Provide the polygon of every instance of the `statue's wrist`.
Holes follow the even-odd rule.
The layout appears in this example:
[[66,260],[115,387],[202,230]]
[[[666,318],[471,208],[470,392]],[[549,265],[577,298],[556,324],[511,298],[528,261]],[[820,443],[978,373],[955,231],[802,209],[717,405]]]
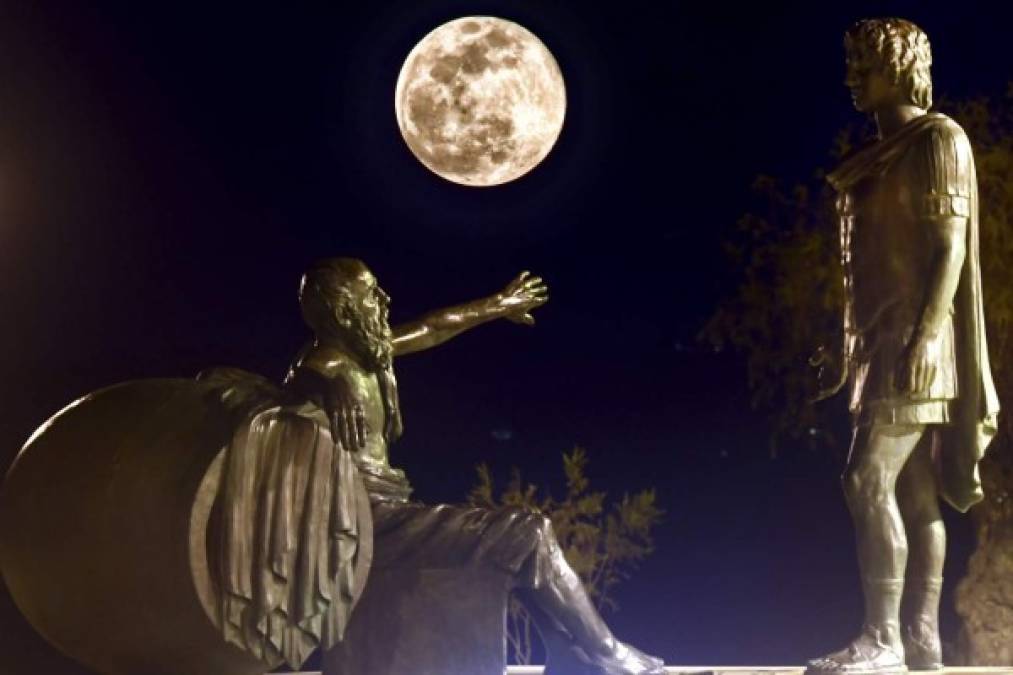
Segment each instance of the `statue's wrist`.
[[506,303],[506,295],[503,293],[498,293],[488,298],[486,312],[488,316],[494,317],[499,317],[504,316],[508,313]]

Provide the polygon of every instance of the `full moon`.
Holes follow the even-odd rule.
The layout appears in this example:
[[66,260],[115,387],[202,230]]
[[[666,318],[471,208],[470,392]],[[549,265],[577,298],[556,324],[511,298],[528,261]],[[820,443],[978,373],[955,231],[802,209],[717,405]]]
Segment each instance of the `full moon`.
[[514,180],[530,171],[545,158],[559,136],[565,114],[566,96],[562,75],[556,61],[542,42],[524,27],[499,17],[464,17],[443,24],[424,37],[409,54],[399,74],[395,95],[395,110],[400,130],[412,153],[431,171],[450,181],[469,186],[492,186]]

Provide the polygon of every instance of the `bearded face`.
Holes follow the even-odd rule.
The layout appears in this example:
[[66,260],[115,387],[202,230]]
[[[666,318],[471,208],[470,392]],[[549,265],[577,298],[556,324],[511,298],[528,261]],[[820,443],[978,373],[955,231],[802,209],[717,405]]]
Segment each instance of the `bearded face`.
[[299,294],[304,318],[320,339],[340,341],[374,370],[390,369],[392,356],[392,333],[389,323],[389,297],[379,286],[375,277],[361,261],[347,258],[336,258],[320,262],[304,276]]
[[357,305],[356,310],[347,314],[346,328],[353,340],[353,345],[367,360],[370,364],[378,369],[385,369],[391,367],[392,355],[392,332],[389,322],[389,298],[375,283],[373,287],[362,294],[357,303],[353,298],[352,305]]
[[319,340],[338,342],[349,350],[378,376],[378,383],[386,412],[386,420],[383,434],[389,443],[400,436],[403,426],[400,411],[398,389],[392,366],[393,351],[392,332],[389,322],[389,297],[379,286],[374,276],[361,261],[349,258],[332,258],[318,263],[303,276],[300,288],[300,304],[304,318]]

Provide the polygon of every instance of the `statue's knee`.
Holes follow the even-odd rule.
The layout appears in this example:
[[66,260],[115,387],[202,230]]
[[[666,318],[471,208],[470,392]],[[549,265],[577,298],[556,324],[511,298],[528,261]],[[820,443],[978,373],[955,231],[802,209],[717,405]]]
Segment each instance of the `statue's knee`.
[[514,526],[528,532],[535,538],[540,539],[544,539],[548,537],[554,537],[551,520],[549,517],[539,512],[526,507],[516,506],[505,507],[505,512],[509,519],[513,521]]
[[520,507],[509,507],[507,514],[511,520],[515,541],[524,543],[526,554],[526,560],[520,572],[521,585],[538,586],[549,581],[544,575],[552,573],[556,566],[556,552],[560,549],[552,527],[551,520],[545,515],[533,510]]
[[907,495],[898,499],[898,504],[905,523],[909,528],[919,528],[943,522],[937,495],[934,490],[925,494]]
[[527,512],[528,524],[537,535],[539,539],[545,540],[554,539],[555,535],[553,529],[551,519],[547,516],[541,513]]
[[534,548],[542,557],[551,556],[553,551],[559,550],[559,545],[550,518],[541,513],[528,511],[525,515],[526,528],[528,532],[528,538]]
[[875,467],[858,467],[847,472],[842,478],[842,484],[849,507],[853,510],[875,509],[886,504],[892,496],[893,482],[884,471]]

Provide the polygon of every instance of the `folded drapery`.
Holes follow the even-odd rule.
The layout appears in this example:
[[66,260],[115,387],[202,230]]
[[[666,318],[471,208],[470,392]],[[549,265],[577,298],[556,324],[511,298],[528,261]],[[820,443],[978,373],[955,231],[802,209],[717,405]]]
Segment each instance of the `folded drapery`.
[[280,658],[297,669],[317,647],[326,650],[342,639],[351,612],[364,585],[372,549],[368,502],[351,455],[331,440],[326,415],[312,403],[296,400],[262,377],[234,369],[218,369],[199,376],[234,415],[234,431],[226,451],[217,508],[220,520],[209,534],[209,549],[219,585],[219,623],[225,639],[268,663]]

